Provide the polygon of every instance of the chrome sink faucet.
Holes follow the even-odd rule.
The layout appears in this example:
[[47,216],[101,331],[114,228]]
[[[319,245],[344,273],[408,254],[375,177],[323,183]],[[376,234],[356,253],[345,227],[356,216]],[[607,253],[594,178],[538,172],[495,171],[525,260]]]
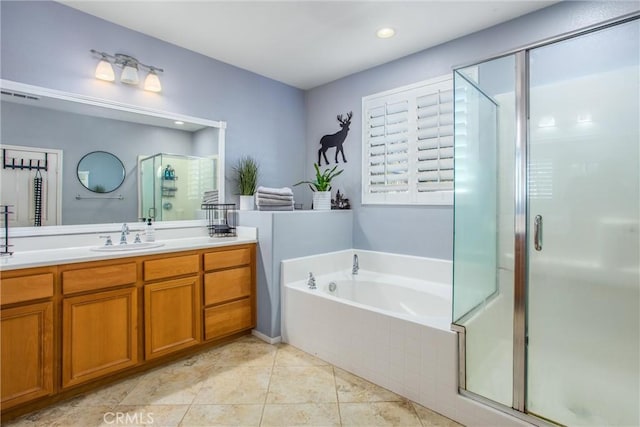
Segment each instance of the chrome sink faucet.
[[129,233],[129,228],[127,224],[125,223],[123,223],[121,231],[120,244],[127,244],[127,237],[126,237]]
[[356,254],[354,254],[353,258],[352,275],[357,275],[359,270],[359,264],[358,255]]

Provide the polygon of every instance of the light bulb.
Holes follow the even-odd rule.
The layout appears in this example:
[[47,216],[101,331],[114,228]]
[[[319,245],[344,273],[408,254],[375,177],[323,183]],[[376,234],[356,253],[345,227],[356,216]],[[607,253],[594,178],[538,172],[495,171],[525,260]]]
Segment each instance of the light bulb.
[[378,38],[384,39],[392,37],[395,35],[395,30],[392,28],[388,27],[384,27],[377,30],[376,34]]
[[162,92],[162,87],[159,78],[155,71],[152,69],[146,77],[144,83],[144,90],[155,92]]
[[107,60],[103,58],[98,64],[96,68],[95,75],[96,78],[102,80],[112,82],[115,80],[115,76],[113,68],[111,64]]
[[137,67],[128,64],[124,66],[120,79],[122,83],[133,85],[137,85],[139,82]]

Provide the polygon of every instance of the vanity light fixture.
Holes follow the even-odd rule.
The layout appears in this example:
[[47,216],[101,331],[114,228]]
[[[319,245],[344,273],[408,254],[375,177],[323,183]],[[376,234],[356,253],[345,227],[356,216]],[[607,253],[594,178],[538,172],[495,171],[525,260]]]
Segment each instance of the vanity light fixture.
[[377,30],[376,35],[379,38],[384,39],[393,37],[395,34],[395,30],[392,28],[388,27],[384,27]]
[[115,80],[115,74],[113,69],[113,65],[121,67],[122,71],[120,78],[120,82],[131,85],[138,85],[140,81],[138,71],[140,68],[150,70],[145,79],[143,88],[148,91],[155,92],[161,92],[162,87],[157,73],[165,71],[163,69],[155,66],[143,64],[134,57],[127,55],[118,53],[111,55],[105,52],[101,52],[91,49],[92,53],[101,57],[100,61],[96,69],[95,76],[97,79],[114,82]]
[[112,66],[107,57],[103,55],[101,59],[96,68],[95,77],[98,79],[111,82],[115,81],[115,74]]
[[150,71],[145,79],[144,84],[144,89],[148,91],[155,92],[161,92],[162,88],[159,78],[156,72],[156,67],[151,67]]

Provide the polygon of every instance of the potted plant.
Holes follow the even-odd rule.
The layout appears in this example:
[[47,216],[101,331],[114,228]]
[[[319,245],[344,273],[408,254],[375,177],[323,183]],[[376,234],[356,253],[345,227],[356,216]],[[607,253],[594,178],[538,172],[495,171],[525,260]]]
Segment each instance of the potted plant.
[[302,184],[308,184],[310,189],[313,191],[313,210],[331,210],[331,183],[332,179],[339,175],[345,170],[342,169],[336,172],[337,165],[331,169],[327,168],[321,173],[318,164],[314,163],[315,173],[316,171],[316,177],[315,181],[302,181],[295,184],[295,186]]
[[253,210],[255,207],[254,195],[256,191],[258,177],[259,175],[259,166],[255,159],[249,156],[242,156],[233,168],[236,174],[237,189],[240,196],[240,210]]

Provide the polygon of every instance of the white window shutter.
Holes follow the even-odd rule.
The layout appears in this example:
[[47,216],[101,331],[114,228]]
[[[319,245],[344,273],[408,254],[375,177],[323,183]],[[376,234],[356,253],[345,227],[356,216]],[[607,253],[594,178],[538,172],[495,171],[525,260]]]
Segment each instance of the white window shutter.
[[364,204],[452,204],[453,180],[453,91],[451,75],[363,98],[363,139],[362,200]]

